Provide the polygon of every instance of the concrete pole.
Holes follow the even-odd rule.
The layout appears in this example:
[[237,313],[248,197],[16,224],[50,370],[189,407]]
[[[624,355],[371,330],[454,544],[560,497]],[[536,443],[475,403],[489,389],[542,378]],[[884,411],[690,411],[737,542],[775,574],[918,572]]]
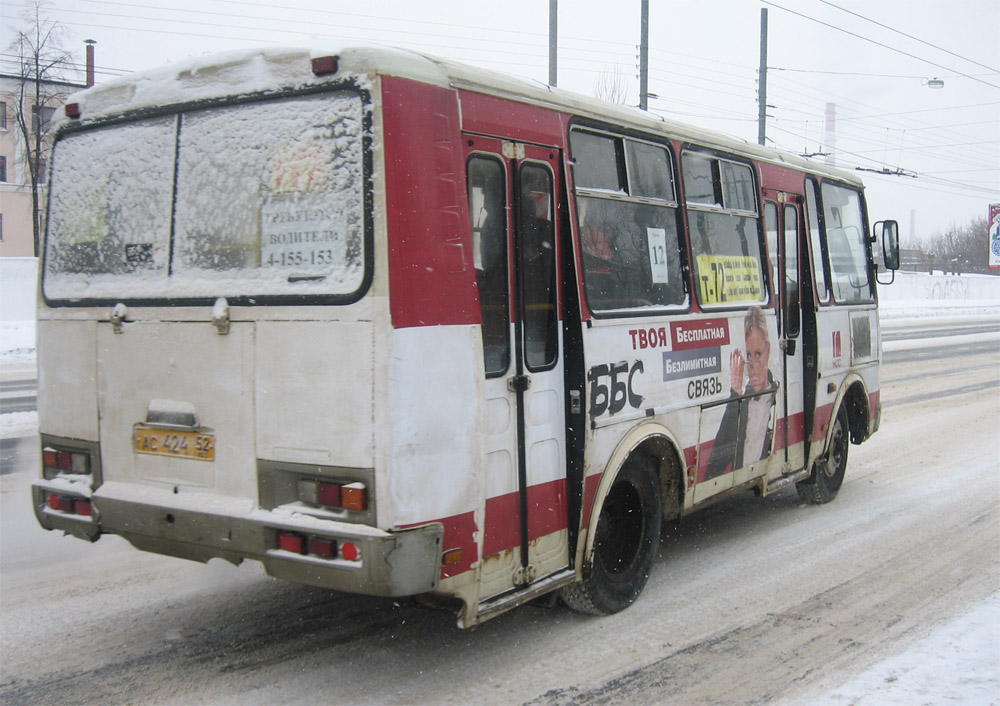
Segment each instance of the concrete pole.
[[549,5],[549,78],[548,82],[550,86],[557,87],[557,48],[558,26],[558,0],[550,0]]
[[640,109],[647,110],[648,104],[648,34],[649,24],[648,20],[649,4],[648,0],[642,0],[641,5],[641,31],[640,54],[640,70],[639,74],[640,80]]
[[758,100],[758,143],[763,146],[766,141],[766,116],[767,100],[766,96],[767,80],[767,9],[762,7],[760,23],[760,54]]

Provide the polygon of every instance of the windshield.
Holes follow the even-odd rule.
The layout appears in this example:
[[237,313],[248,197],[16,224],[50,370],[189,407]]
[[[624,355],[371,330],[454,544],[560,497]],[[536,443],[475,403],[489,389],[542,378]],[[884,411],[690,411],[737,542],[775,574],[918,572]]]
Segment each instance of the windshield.
[[74,133],[59,141],[54,151],[43,289],[48,300],[247,298],[307,294],[354,300],[365,283],[364,106],[358,93],[343,91],[191,111]]

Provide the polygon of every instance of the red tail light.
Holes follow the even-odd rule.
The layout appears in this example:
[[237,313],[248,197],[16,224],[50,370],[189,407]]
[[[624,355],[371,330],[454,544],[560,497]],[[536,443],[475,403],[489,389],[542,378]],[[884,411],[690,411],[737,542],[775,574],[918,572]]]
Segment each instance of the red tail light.
[[333,540],[327,539],[313,538],[310,543],[310,553],[317,556],[325,558],[336,558],[338,551],[337,542]]
[[340,507],[342,502],[342,488],[341,484],[325,482],[318,482],[317,493],[318,504],[335,507]]
[[304,536],[299,534],[284,532],[279,532],[277,535],[278,549],[298,554],[306,554],[306,541]]
[[342,546],[342,552],[343,558],[349,561],[355,561],[359,558],[360,554],[358,547],[354,544],[350,542],[345,542]]
[[47,506],[51,509],[66,513],[89,517],[93,515],[93,510],[91,500],[87,498],[81,498],[77,497],[60,495],[54,493],[49,495],[46,500]]
[[359,511],[367,511],[367,489],[364,483],[358,482],[347,484],[325,481],[317,481],[310,479],[300,479],[297,483],[297,496],[299,501],[310,504]]
[[86,452],[70,451],[62,451],[46,447],[43,451],[43,464],[45,468],[51,474],[68,473],[85,475],[90,473],[90,457]]

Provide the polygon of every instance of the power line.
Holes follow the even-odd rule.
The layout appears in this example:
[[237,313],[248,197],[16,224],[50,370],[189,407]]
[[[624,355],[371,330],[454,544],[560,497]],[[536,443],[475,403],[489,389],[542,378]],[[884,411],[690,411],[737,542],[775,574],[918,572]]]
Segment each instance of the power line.
[[906,56],[955,73],[961,76],[999,90],[1000,86],[988,82],[976,77],[938,63],[869,38],[810,16],[795,11],[777,4],[771,0],[760,0],[764,4],[778,9],[838,31],[889,50]]
[[822,3],[881,27],[928,46],[979,66],[985,68],[994,73],[1000,73],[1000,70],[991,67],[921,39],[890,26],[879,22],[855,12],[842,7],[828,0],[818,0]]

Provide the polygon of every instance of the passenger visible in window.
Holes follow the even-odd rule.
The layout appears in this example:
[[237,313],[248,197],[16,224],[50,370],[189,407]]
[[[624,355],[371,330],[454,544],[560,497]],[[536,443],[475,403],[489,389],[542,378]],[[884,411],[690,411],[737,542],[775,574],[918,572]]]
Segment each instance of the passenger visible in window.
[[736,345],[730,356],[731,399],[728,403],[713,446],[706,471],[706,480],[722,475],[728,470],[736,470],[755,463],[769,454],[773,432],[773,413],[776,386],[769,365],[770,344],[765,315],[759,306],[752,306],[747,312],[744,322],[745,356]]

